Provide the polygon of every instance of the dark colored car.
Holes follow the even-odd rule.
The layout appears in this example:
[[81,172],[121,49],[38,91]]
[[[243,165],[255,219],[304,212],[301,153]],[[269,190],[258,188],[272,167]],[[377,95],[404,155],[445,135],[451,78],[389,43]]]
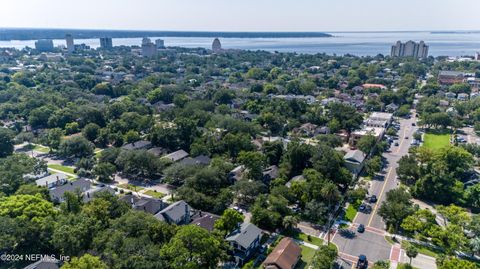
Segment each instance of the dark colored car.
[[398,146],[399,146],[399,143],[397,142],[393,145]]
[[366,209],[366,205],[365,204],[361,204],[359,208],[359,211],[364,212]]
[[357,229],[357,232],[362,233],[365,231],[365,226],[362,224],[360,224]]
[[414,123],[410,124],[413,126],[416,126],[416,124]]
[[368,267],[368,261],[366,256],[364,255],[360,255],[358,259],[358,261],[356,267],[358,269],[367,269]]
[[376,203],[377,202],[377,198],[376,195],[372,195],[370,198],[370,202],[372,203]]

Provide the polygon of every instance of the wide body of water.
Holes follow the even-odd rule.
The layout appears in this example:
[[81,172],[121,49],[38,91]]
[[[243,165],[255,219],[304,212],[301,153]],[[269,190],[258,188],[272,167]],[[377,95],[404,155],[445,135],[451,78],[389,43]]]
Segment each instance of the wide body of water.
[[[362,56],[382,54],[386,55],[390,54],[391,47],[397,40],[406,41],[411,40],[418,41],[423,40],[430,46],[429,54],[433,56],[456,56],[473,55],[480,50],[480,32],[473,32],[469,33],[461,32],[438,33],[424,32],[335,32],[331,33],[334,37],[318,38],[221,38],[222,47],[228,49],[262,50],[271,51],[306,53],[310,54],[315,53],[322,53],[342,55],[347,54]],[[165,46],[175,46],[191,48],[201,47],[206,48],[211,48],[212,38],[196,37],[151,37],[153,40],[157,38],[165,39]],[[0,41],[0,47],[13,47],[19,49],[23,48],[27,46],[34,47],[35,40],[20,41],[15,40],[11,41]],[[113,46],[125,45],[129,46],[141,44],[141,38],[117,38],[113,39]],[[76,44],[84,43],[94,48],[99,47],[99,39],[75,39]],[[65,45],[65,40],[54,40],[54,45]]]

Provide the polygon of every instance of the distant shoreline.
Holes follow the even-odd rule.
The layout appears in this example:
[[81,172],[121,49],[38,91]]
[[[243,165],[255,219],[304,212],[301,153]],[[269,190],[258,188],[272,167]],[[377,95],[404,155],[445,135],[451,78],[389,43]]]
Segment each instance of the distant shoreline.
[[104,37],[119,38],[138,38],[150,36],[169,37],[195,37],[228,38],[306,38],[310,37],[314,38],[323,37],[332,37],[332,35],[321,32],[217,32],[195,31],[140,31],[118,30],[92,30],[70,29],[38,29],[16,28],[0,28],[0,40],[4,41],[19,40],[55,39],[64,39],[66,34],[71,34],[76,39],[88,39]]

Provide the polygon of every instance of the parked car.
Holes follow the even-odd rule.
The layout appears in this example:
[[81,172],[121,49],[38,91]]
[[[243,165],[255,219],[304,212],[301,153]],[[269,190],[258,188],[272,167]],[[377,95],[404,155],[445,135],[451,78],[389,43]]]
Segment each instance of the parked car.
[[362,224],[360,224],[357,229],[357,232],[362,233],[365,231],[365,226]]
[[397,142],[396,141],[394,145],[396,146],[399,146],[399,143]]
[[369,200],[370,200],[371,203],[376,203],[377,202],[377,198],[376,195],[372,195]]
[[360,255],[357,262],[356,268],[359,269],[367,269],[368,267],[368,261],[366,256],[364,255]]
[[359,207],[359,211],[364,212],[366,209],[366,205],[365,204],[361,204]]
[[416,126],[416,123],[413,123],[410,125],[415,126]]

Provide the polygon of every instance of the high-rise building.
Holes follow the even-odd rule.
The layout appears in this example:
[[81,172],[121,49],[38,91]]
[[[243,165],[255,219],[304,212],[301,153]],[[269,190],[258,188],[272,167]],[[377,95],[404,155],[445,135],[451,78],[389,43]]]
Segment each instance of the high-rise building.
[[212,44],[212,50],[215,52],[221,51],[222,49],[220,41],[218,38],[215,38]]
[[418,43],[415,42],[410,40],[409,42],[403,43],[401,41],[397,41],[395,45],[392,46],[391,51],[391,56],[394,57],[412,57],[418,59],[423,58],[427,58],[428,54],[429,46],[427,45],[422,41]]
[[480,61],[480,52],[476,52],[475,55],[475,60]]
[[142,48],[142,56],[147,57],[152,57],[156,54],[157,50],[157,48],[155,44],[148,38],[143,38],[142,43],[141,50]]
[[35,42],[35,46],[36,50],[40,51],[41,52],[46,52],[53,51],[54,49],[54,45],[52,40],[48,39],[43,39]]
[[155,42],[157,49],[164,49],[165,47],[164,42],[165,41],[161,39],[157,39],[156,41],[155,39]]
[[73,53],[75,51],[74,40],[72,35],[70,34],[66,34],[65,38],[66,40],[66,44],[68,53]]
[[113,48],[112,38],[108,37],[101,37],[100,40],[100,48],[103,49],[109,49]]

